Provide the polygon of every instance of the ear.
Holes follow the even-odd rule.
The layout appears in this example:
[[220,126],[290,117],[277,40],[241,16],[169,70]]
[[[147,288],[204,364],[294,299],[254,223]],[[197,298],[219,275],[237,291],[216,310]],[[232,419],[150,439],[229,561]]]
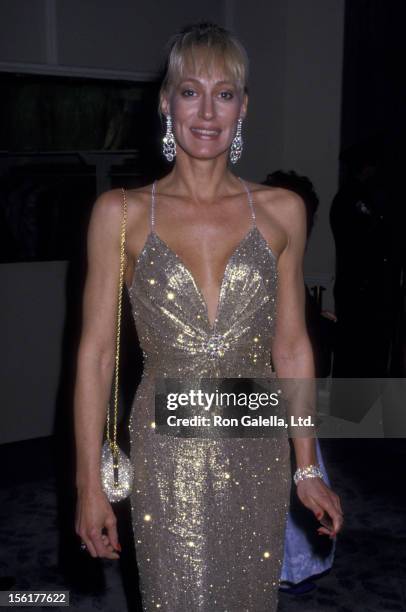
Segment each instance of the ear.
[[160,102],[160,109],[163,115],[168,116],[170,113],[170,108],[167,96],[164,94],[162,94]]
[[244,120],[246,116],[247,112],[248,104],[248,97],[247,93],[244,93],[243,97],[243,101],[241,107],[240,113],[240,117]]

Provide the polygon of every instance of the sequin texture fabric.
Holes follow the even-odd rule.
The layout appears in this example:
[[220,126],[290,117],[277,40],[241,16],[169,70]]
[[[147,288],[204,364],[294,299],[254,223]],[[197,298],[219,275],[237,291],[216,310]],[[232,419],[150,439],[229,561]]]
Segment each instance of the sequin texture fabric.
[[131,460],[135,468],[134,486],[131,496],[132,519],[144,612],[271,612],[277,609],[278,587],[283,557],[283,546],[291,483],[290,453],[287,435],[276,438],[183,439],[156,434],[154,424],[154,377],[197,379],[201,377],[268,377],[272,374],[270,362],[270,342],[274,331],[277,282],[276,259],[256,225],[251,194],[247,191],[253,222],[252,226],[229,258],[221,285],[216,320],[210,323],[204,298],[192,275],[182,261],[158,235],[154,228],[154,192],[151,213],[151,230],[136,264],[130,295],[134,319],[144,358],[144,373],[133,402],[129,426],[131,438]]

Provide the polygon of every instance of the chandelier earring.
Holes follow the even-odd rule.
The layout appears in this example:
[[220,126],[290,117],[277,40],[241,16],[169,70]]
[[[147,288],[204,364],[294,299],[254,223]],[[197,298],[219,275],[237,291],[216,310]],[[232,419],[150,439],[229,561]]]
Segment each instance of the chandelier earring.
[[172,120],[171,115],[166,115],[166,133],[162,140],[163,140],[163,154],[169,162],[173,161],[176,155],[176,143],[174,135],[172,129]]
[[242,119],[241,116],[238,120],[236,133],[231,145],[230,154],[230,159],[231,163],[235,164],[240,158],[242,153],[243,145],[243,141],[241,132],[242,126]]

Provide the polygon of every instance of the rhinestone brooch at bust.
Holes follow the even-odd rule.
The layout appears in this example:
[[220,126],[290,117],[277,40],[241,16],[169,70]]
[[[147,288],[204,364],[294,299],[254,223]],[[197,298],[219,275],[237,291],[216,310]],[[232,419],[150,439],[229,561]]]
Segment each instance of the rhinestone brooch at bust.
[[212,334],[208,339],[206,345],[205,343],[204,349],[207,354],[210,358],[223,357],[225,352],[229,347],[229,342],[224,339],[223,335],[219,334]]

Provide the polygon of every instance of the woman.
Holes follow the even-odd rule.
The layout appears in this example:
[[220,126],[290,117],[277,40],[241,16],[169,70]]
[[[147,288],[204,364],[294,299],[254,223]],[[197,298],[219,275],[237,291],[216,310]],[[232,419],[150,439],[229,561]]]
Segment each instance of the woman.
[[[156,434],[154,427],[154,388],[156,378],[270,377],[270,347],[277,376],[289,378],[313,377],[312,355],[305,329],[301,268],[305,237],[305,212],[302,200],[291,192],[241,181],[228,170],[229,155],[235,161],[241,153],[241,125],[247,111],[246,77],[247,65],[244,49],[227,31],[212,24],[198,24],[183,31],[173,39],[159,104],[167,124],[163,153],[176,160],[168,176],[150,186],[128,192],[127,266],[126,279],[144,359],[143,377],[135,396],[130,419],[131,457],[135,470],[131,509],[144,610],[213,612],[217,610],[257,612],[276,609],[284,533],[291,481],[288,437],[240,439],[184,439]],[[114,360],[115,310],[121,215],[121,192],[114,190],[103,194],[96,202],[89,227],[89,266],[84,298],[84,327],[79,351],[75,406],[78,502],[76,531],[93,557],[117,558],[119,547],[114,513],[102,490],[99,475],[102,434]],[[296,488],[301,501],[319,517],[326,511],[333,521],[332,528],[320,527],[320,532],[333,537],[341,529],[342,515],[338,497],[317,477],[303,478]],[[300,469],[316,462],[313,438],[295,439],[296,463]]]
[[[311,578],[323,574],[332,567],[335,551],[335,541],[328,543],[319,540],[314,532],[314,522],[304,506],[291,497],[290,509],[288,514],[285,533],[284,554],[280,584],[280,588],[283,592],[293,594],[303,594],[317,587]],[[313,353],[316,378],[328,376],[331,368],[329,346],[331,331],[326,329],[324,323],[328,320],[321,317],[319,306],[306,287],[305,294],[305,318]],[[310,180],[306,177],[298,175],[295,171],[286,172],[279,170],[269,174],[263,184],[275,187],[283,187],[301,196],[305,206],[306,212],[307,244],[311,233],[319,204],[319,199]],[[329,485],[329,479],[318,440],[315,439],[317,462],[323,474],[325,482]]]

